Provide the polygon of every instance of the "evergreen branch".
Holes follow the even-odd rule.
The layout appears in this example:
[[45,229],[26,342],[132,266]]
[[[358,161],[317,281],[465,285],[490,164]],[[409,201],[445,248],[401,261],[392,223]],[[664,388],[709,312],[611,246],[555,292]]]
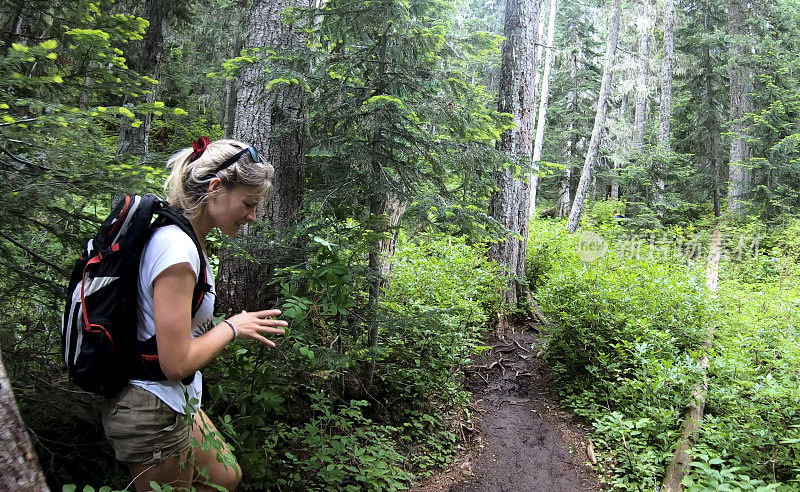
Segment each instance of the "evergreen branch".
[[68,272],[62,268],[52,263],[38,254],[34,252],[14,239],[10,237],[1,231],[0,232],[0,236],[10,242],[30,255],[35,259],[40,262],[50,267],[55,270],[60,274],[67,277]]
[[15,124],[29,122],[35,121],[39,118],[33,117],[35,118],[29,118],[13,121],[15,122],[8,122],[0,123],[0,127],[9,126]]
[[22,276],[27,277],[36,282],[46,286],[53,290],[52,292],[59,295],[65,291],[65,286],[46,278],[40,277],[25,271],[19,267],[10,263],[0,256],[0,266],[4,267]]

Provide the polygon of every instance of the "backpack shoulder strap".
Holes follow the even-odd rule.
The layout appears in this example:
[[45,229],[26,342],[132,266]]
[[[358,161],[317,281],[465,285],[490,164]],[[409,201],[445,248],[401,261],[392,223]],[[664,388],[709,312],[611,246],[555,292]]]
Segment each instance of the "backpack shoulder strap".
[[208,283],[207,270],[207,264],[200,241],[190,223],[188,219],[178,210],[163,202],[163,204],[154,214],[158,216],[153,225],[154,229],[165,225],[172,224],[176,225],[191,238],[197,249],[200,262],[198,280],[194,290],[192,302],[192,316],[194,316],[199,309],[206,292],[210,292],[212,286]]

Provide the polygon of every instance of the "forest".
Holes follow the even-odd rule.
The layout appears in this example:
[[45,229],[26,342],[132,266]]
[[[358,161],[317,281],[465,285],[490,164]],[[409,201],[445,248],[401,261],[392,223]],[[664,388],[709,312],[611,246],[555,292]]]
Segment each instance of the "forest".
[[[0,9],[0,360],[0,490],[124,491],[132,478],[105,440],[100,419],[102,398],[75,387],[66,371],[60,339],[67,282],[82,247],[123,194],[163,193],[166,158],[201,137],[246,141],[275,167],[274,196],[258,208],[258,220],[233,238],[213,231],[206,245],[218,285],[215,316],[278,307],[290,326],[274,348],[238,340],[204,370],[205,407],[242,465],[241,490],[556,490],[548,487],[480,485],[482,465],[517,472],[508,462],[491,465],[489,419],[502,413],[486,391],[508,378],[532,377],[534,391],[503,406],[538,415],[535,399],[552,402],[579,428],[581,446],[560,443],[592,480],[585,490],[800,490],[800,23],[800,0],[3,0]],[[535,439],[505,422],[522,448]],[[431,485],[454,470],[462,475],[446,486]]]

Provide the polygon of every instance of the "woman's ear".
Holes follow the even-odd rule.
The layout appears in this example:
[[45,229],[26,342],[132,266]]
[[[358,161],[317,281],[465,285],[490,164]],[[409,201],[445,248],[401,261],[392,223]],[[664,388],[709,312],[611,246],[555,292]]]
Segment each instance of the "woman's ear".
[[209,193],[213,193],[219,191],[222,187],[222,183],[220,178],[218,177],[213,177],[208,184],[207,190]]

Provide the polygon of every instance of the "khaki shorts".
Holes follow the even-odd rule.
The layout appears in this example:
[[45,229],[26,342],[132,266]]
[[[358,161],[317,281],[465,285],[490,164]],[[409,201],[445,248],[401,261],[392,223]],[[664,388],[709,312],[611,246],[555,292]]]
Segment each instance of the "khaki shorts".
[[160,463],[188,451],[190,446],[190,417],[175,411],[150,392],[137,386],[128,385],[116,396],[106,400],[102,412],[102,417],[105,433],[115,452],[117,460],[125,464],[149,464]]

